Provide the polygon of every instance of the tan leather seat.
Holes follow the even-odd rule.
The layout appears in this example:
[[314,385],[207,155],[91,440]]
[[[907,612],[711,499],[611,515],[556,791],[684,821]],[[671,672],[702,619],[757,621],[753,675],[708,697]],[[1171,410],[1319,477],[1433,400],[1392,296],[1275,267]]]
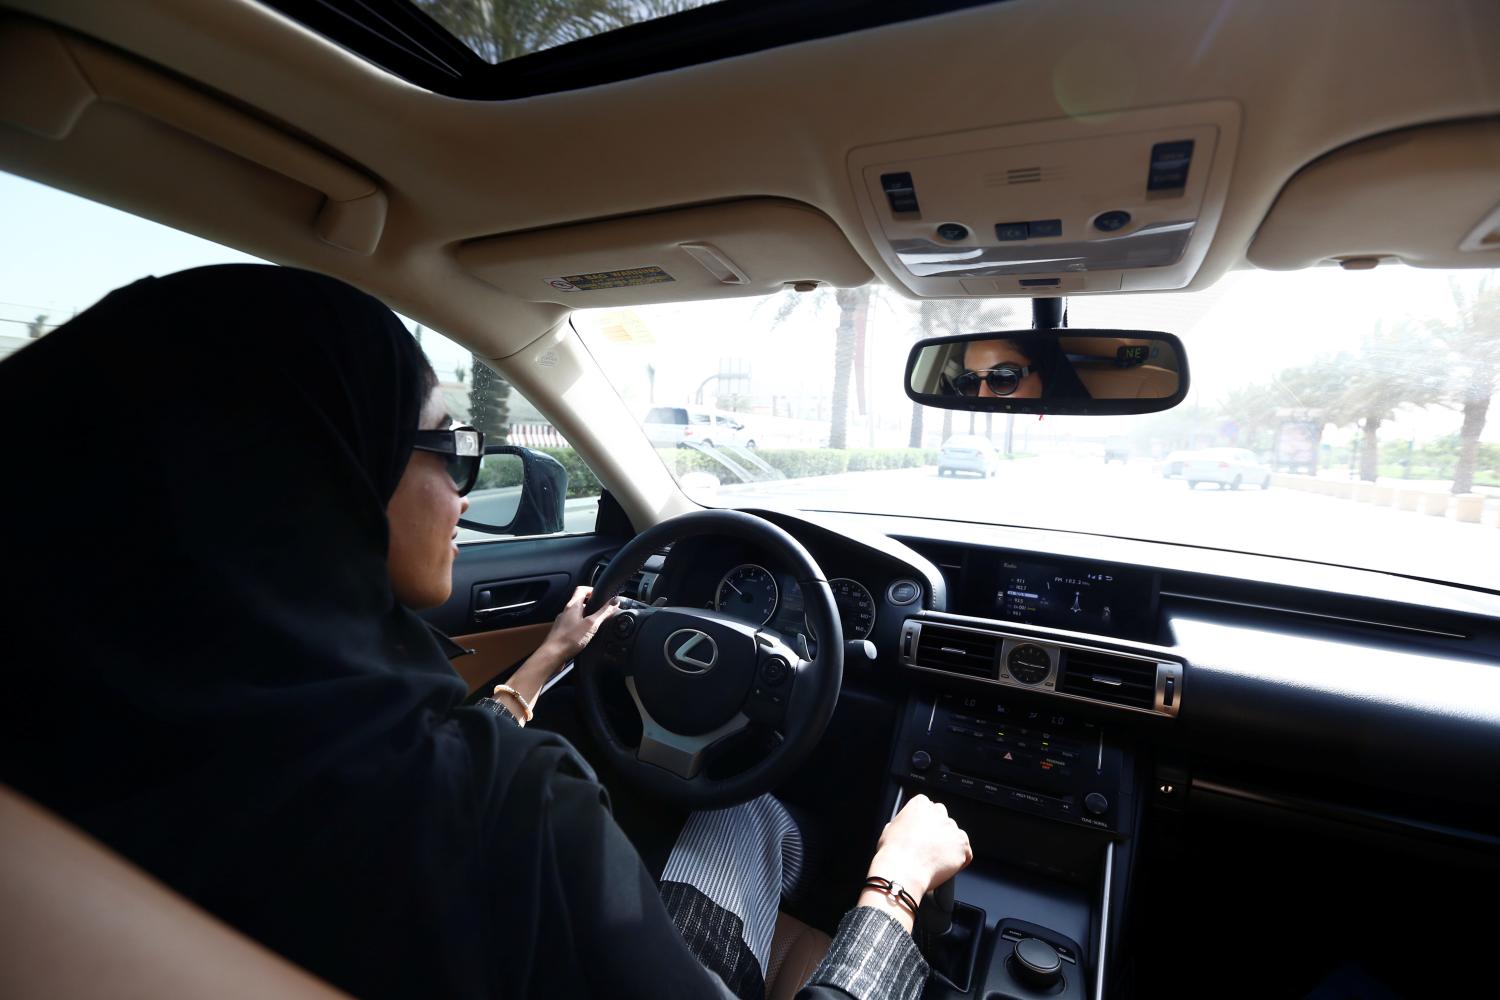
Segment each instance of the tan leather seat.
[[1180,379],[1177,373],[1157,366],[1145,365],[1128,368],[1118,368],[1111,362],[1100,362],[1097,367],[1090,367],[1088,363],[1075,364],[1075,371],[1094,399],[1159,399],[1168,397],[1177,391]]
[[826,954],[831,943],[829,936],[784,913],[779,913],[774,931],[766,979],[766,1000],[791,1000],[811,975]]
[[9,789],[0,786],[0,935],[0,995],[10,1000],[110,998],[114,1000],[167,1000],[209,997],[225,1000],[273,996],[287,1000],[330,1000],[345,996],[204,912],[84,834]]
[[[274,996],[282,1000],[335,1000],[346,996],[219,921],[70,825],[10,789],[0,786],[0,953],[0,996],[10,1000],[93,1000],[171,1000],[212,996],[218,1000]],[[785,914],[778,915],[766,983],[767,1000],[791,1000],[827,952],[828,936]]]

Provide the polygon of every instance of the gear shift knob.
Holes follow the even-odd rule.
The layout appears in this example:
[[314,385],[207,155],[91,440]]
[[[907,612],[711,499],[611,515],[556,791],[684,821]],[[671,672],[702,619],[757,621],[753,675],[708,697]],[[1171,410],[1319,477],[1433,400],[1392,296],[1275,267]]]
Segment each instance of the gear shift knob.
[[932,890],[923,898],[919,911],[918,920],[924,936],[935,938],[947,934],[951,927],[955,902],[954,891],[954,880],[950,879]]

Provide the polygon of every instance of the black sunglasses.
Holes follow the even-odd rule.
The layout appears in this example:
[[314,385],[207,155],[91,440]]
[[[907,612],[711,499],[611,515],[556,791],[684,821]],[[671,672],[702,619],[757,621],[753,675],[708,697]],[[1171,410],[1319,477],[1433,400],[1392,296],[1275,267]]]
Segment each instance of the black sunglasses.
[[991,392],[998,396],[1007,396],[1015,392],[1019,385],[1020,381],[1036,370],[1035,366],[1021,366],[1009,364],[1005,364],[986,370],[965,371],[953,378],[953,386],[961,396],[978,396],[981,384],[987,384]]
[[477,480],[484,453],[484,435],[471,426],[456,426],[439,430],[417,430],[413,449],[444,455],[446,468],[461,496],[465,495],[473,488]]

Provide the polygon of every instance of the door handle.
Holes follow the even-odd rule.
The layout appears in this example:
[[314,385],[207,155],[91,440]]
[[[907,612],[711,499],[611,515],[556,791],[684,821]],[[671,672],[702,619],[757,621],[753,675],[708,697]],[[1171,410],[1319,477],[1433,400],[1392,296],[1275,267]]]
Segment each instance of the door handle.
[[538,602],[537,600],[527,600],[518,602],[490,607],[475,607],[475,614],[494,614],[518,612],[535,606]]

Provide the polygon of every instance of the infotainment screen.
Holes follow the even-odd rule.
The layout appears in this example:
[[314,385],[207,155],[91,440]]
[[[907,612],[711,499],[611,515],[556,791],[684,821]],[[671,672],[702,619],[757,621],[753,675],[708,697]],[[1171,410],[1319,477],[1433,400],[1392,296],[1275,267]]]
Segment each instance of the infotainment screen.
[[1047,626],[1088,633],[1148,639],[1153,630],[1151,618],[1156,601],[1154,574],[1115,566],[1057,561],[1038,561],[1001,555],[999,559],[991,603],[984,614],[1015,622]]

